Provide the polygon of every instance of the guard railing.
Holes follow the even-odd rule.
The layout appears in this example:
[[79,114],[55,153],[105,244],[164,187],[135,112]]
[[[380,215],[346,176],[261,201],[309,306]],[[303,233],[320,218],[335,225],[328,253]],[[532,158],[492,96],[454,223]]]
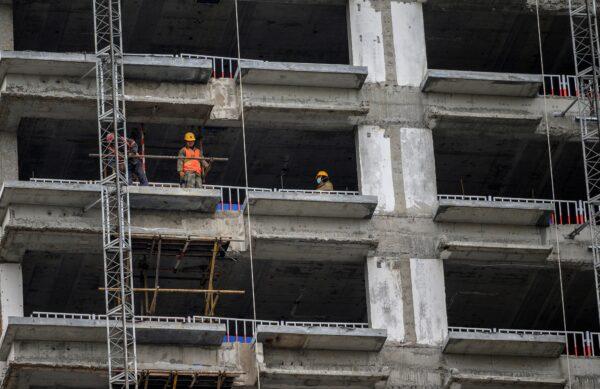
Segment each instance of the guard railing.
[[[181,317],[173,316],[136,316],[135,319],[138,323],[150,322],[163,323],[195,323],[218,324],[225,324],[226,330],[226,334],[224,338],[224,342],[232,343],[236,342],[241,343],[253,343],[256,326],[262,325],[300,327],[350,328],[351,329],[370,328],[367,323],[325,322],[289,321],[256,320],[250,319],[222,317],[194,316]],[[65,319],[94,320],[106,320],[106,315],[102,314],[62,313],[64,312],[41,312],[35,311],[30,316],[36,318]]]
[[233,79],[235,75],[238,68],[238,59],[236,58],[215,56],[192,54],[186,53],[182,53],[179,57],[186,58],[191,58],[206,59],[211,60],[212,64],[212,78],[228,78]]
[[526,198],[506,197],[484,196],[460,195],[438,195],[438,200],[453,200],[476,201],[484,201],[500,203],[517,203],[540,204],[553,204],[555,210],[550,216],[550,223],[559,225],[580,224],[587,223],[589,213],[588,202],[580,200],[564,200],[538,199]]
[[[548,74],[544,76],[544,81],[546,90],[546,94],[550,96],[569,97],[578,97],[578,84],[577,77],[573,75],[562,75]],[[540,95],[544,94],[543,93],[543,89],[540,90]]]
[[491,334],[495,333],[502,334],[531,335],[552,335],[565,337],[567,344],[562,353],[577,357],[600,357],[600,333],[585,331],[565,331],[535,330],[511,329],[481,328],[462,327],[448,327],[449,333],[476,333]]
[[[203,189],[215,189],[220,191],[220,200],[217,206],[217,211],[242,211],[246,197],[246,192],[271,192],[294,193],[329,195],[357,196],[361,193],[357,191],[322,191],[299,189],[277,189],[254,187],[250,187],[219,185],[203,185]],[[30,181],[35,182],[62,184],[98,184],[98,181],[92,180],[72,180],[58,179],[36,178],[31,178]],[[148,186],[159,188],[179,188],[181,185],[174,183],[164,183],[150,182]],[[134,183],[133,186],[138,186],[138,183]]]

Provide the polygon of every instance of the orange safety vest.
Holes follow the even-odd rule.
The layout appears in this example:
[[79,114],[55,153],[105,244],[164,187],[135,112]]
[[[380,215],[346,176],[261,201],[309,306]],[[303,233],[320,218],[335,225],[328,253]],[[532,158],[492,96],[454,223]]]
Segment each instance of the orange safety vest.
[[[185,172],[194,172],[201,175],[202,169],[200,161],[199,159],[190,160],[184,159],[183,170]],[[186,158],[200,158],[201,154],[200,150],[196,148],[192,149],[185,147],[184,149]]]

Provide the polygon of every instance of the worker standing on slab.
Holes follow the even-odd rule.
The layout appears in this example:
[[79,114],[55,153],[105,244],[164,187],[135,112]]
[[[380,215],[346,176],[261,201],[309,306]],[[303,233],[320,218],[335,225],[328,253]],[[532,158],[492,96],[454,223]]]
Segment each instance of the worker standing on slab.
[[179,151],[177,165],[177,170],[179,174],[181,186],[187,188],[201,188],[203,183],[202,180],[202,171],[208,167],[208,163],[198,158],[202,158],[202,153],[201,149],[195,146],[196,138],[192,131],[185,134],[184,138],[186,145]]
[[332,182],[330,180],[328,173],[325,171],[319,171],[316,176],[317,187],[316,188],[317,191],[333,191],[334,189]]
[[[141,160],[137,143],[132,139],[128,139],[122,138],[127,142],[128,160],[128,185],[133,185],[133,177],[134,175],[141,186],[148,186],[148,181]],[[112,146],[114,139],[114,134],[107,134],[106,141],[110,144],[109,149],[114,156],[114,146]],[[124,162],[119,161],[119,168],[122,172],[124,168]]]

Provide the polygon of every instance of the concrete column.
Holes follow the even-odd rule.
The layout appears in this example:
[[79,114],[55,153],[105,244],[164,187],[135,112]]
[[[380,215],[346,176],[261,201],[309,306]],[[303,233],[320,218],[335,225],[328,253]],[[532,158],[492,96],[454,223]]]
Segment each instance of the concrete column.
[[13,15],[13,11],[12,0],[0,0],[0,50],[14,50],[14,38]]
[[17,134],[16,130],[12,131],[3,131],[0,128],[0,187],[5,180],[18,180],[18,164],[17,141]]
[[395,199],[394,186],[392,174],[392,162],[390,140],[384,129],[377,126],[359,126],[356,133],[356,141],[358,172],[358,181],[361,194],[378,196],[378,204],[376,212],[393,212],[395,208]]
[[12,316],[21,317],[24,315],[23,302],[23,284],[21,264],[17,263],[2,263],[0,266],[0,306],[1,314],[2,334],[7,327],[8,317]]
[[405,331],[403,307],[403,294],[401,284],[400,268],[398,261],[377,257],[368,257],[366,265],[367,305],[370,328],[379,329],[387,329],[388,342],[403,342],[405,339]]
[[401,128],[400,133],[401,167],[402,171],[404,202],[405,211],[408,215],[415,216],[431,216],[437,203],[437,191],[433,139],[431,130],[418,128]]
[[396,76],[398,85],[404,86],[419,87],[427,71],[427,62],[423,10],[421,2],[391,2],[392,23],[394,46],[394,51],[396,66]]
[[380,82],[385,82],[386,78],[385,62],[383,40],[383,31],[381,11],[376,9],[371,0],[349,0],[348,5],[348,25],[349,41],[351,64],[358,66],[367,66],[369,73],[366,81],[371,83]]
[[438,259],[411,259],[410,261],[415,329],[416,338],[418,344],[437,346],[441,345],[444,340],[447,336],[448,332],[443,261]]

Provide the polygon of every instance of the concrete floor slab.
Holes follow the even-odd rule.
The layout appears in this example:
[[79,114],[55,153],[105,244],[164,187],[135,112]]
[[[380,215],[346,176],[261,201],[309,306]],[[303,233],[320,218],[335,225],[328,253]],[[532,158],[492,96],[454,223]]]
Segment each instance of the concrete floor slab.
[[435,222],[454,223],[500,224],[513,225],[548,226],[552,212],[554,212],[554,208],[552,204],[540,203],[522,203],[502,202],[440,199],[438,205],[434,218]]
[[[71,342],[105,342],[106,336],[106,322],[102,320],[19,317],[9,317],[7,329],[2,338],[0,346],[0,360],[6,360],[14,341],[48,341]],[[139,344],[167,344],[193,346],[220,346],[227,331],[224,324],[200,323],[186,323],[144,322],[136,324],[136,337]]]
[[[84,208],[91,205],[99,199],[99,185],[94,184],[53,183],[25,181],[5,181],[0,192],[0,208],[5,208],[12,204],[62,206],[69,207]],[[215,212],[216,206],[220,200],[220,191],[216,189],[192,189],[130,186],[129,190],[130,196],[130,205],[132,209],[191,211],[210,213]]]
[[[322,87],[360,89],[369,73],[367,67],[346,65],[302,63],[274,62],[251,60],[242,60],[241,65],[241,76],[244,83],[251,84],[276,85]],[[240,76],[239,72],[236,77]]]
[[564,336],[554,335],[538,335],[503,333],[457,332],[450,331],[443,347],[444,353],[453,354],[478,355],[511,356],[535,357],[558,358],[566,346]]
[[455,261],[467,261],[477,263],[490,261],[497,262],[522,264],[539,263],[545,262],[553,251],[553,247],[549,245],[507,243],[499,243],[464,241],[450,241],[440,243],[439,247],[441,259]]
[[253,192],[248,197],[253,215],[272,216],[322,217],[349,218],[367,219],[372,217],[378,201],[376,196],[366,196],[307,193],[277,192]]
[[293,349],[309,349],[332,350],[359,351],[380,351],[384,344],[387,338],[387,331],[383,329],[357,328],[302,327],[288,326],[260,325],[257,328],[257,340],[262,343],[267,347]]
[[[74,77],[87,77],[94,78],[95,55],[91,54],[79,53],[65,53],[22,51],[0,51],[0,81],[6,73]],[[211,75],[212,69],[212,62],[206,59],[184,58],[165,56],[139,55],[124,55],[124,70],[127,78],[152,81],[169,81],[184,82],[207,83]]]
[[529,97],[536,97],[542,85],[543,79],[541,75],[533,74],[503,73],[449,70],[429,69],[422,84],[422,91],[429,92],[459,94],[493,95],[500,96]]

